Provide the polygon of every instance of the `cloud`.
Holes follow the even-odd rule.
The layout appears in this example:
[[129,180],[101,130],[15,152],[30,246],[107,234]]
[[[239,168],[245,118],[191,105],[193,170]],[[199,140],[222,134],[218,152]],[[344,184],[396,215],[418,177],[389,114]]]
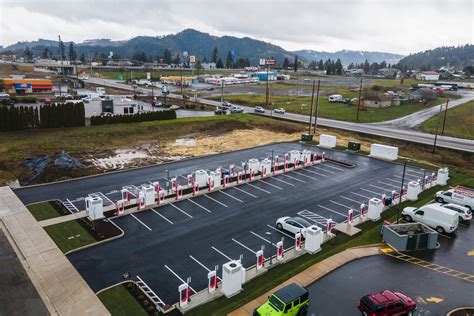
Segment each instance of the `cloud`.
[[155,36],[178,32],[186,28],[191,28],[217,35],[246,36],[274,43],[290,50],[305,49],[332,51],[344,49],[388,51],[406,54],[445,45],[458,45],[474,42],[474,5],[472,0],[335,0],[301,1],[281,0],[219,0],[158,0],[114,1],[68,0],[30,0],[10,1],[0,0],[0,43],[5,46],[16,42],[41,38],[56,39],[59,33],[65,41],[77,41],[94,38],[126,39],[139,35]]

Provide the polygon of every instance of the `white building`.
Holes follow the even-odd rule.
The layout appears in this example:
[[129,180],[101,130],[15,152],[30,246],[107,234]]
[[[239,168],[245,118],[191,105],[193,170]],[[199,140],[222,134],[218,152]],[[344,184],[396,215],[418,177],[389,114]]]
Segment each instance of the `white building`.
[[201,65],[204,70],[207,70],[216,69],[216,63],[212,62],[210,63],[202,63]]
[[423,71],[416,74],[416,78],[417,80],[428,81],[435,81],[439,80],[439,73],[432,71]]

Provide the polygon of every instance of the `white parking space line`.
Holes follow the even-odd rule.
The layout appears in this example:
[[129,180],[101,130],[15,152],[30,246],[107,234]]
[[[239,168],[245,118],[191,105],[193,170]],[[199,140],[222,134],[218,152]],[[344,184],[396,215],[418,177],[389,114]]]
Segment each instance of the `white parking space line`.
[[384,179],[398,184],[401,184],[401,180],[396,180],[388,178],[386,178]]
[[374,188],[379,189],[386,191],[390,191],[393,189],[388,188],[390,189],[388,189],[382,186],[378,186],[371,184],[368,185]]
[[378,183],[388,186],[396,188],[400,188],[400,186],[392,185],[394,184],[386,183],[381,181],[377,181],[377,183]]
[[[172,274],[178,278],[181,282],[186,283],[186,282],[170,268],[165,264],[164,267],[168,269]],[[195,293],[198,293],[189,285],[188,285],[191,290]]]
[[303,210],[297,213],[297,214],[302,217],[306,218],[306,219],[316,223],[325,227],[327,227],[327,222],[329,219],[311,211],[307,210]]
[[276,247],[276,244],[275,243],[271,243],[271,241],[267,239],[252,231],[250,231],[250,233],[259,238],[272,245]]
[[319,179],[317,178],[303,174],[304,173],[294,171],[290,171],[293,173],[297,174],[297,175],[305,177],[310,179],[317,180]]
[[[212,271],[203,264],[191,255],[188,256],[197,263],[207,271],[210,272]],[[220,280],[222,279],[218,276],[216,277]]]
[[409,169],[407,168],[406,172],[408,172],[418,174],[420,175],[431,174],[431,172],[427,170],[425,171],[427,172],[423,172],[418,170],[413,169]]
[[221,190],[217,191],[219,192],[230,197],[231,198],[238,201],[242,203],[243,203],[245,202],[241,200]]
[[[411,176],[407,174],[405,174],[405,180],[418,180],[418,178],[414,176]],[[395,177],[401,179],[403,179],[403,177],[399,175],[392,175]]]
[[332,163],[328,162],[321,165],[325,165],[323,166],[327,167],[340,171],[346,171],[343,169],[339,168],[332,165],[330,164]]
[[265,190],[255,186],[249,183],[246,183],[247,185],[259,190],[269,194],[271,194],[271,192]]
[[145,227],[150,231],[151,231],[153,230],[149,227],[139,219],[133,214],[130,214],[132,217]]
[[191,199],[187,199],[187,201],[192,203],[201,208],[210,213],[212,213],[210,210],[194,201]]
[[255,198],[259,198],[257,196],[250,193],[241,189],[236,187],[231,187],[234,189],[246,194]]
[[[318,175],[324,177],[328,177],[328,175],[320,173],[306,169],[301,169],[301,171],[304,171],[309,173]],[[312,179],[316,179],[318,178],[314,178]]]
[[292,236],[272,226],[267,224],[267,228],[268,226],[269,228],[274,230],[294,240],[296,239]]
[[315,166],[311,166],[314,168],[318,170],[320,170],[328,173],[335,174],[336,172],[324,169],[322,166],[317,165]]
[[154,213],[158,215],[165,220],[171,224],[175,224],[173,222],[161,214],[157,211],[155,209],[151,208],[151,209]]
[[193,218],[193,216],[192,216],[186,212],[175,205],[173,204],[168,204],[170,205],[187,216],[190,218]]
[[218,253],[225,257],[225,258],[229,260],[234,260],[228,256],[213,246],[210,247]]
[[281,174],[279,175],[284,176],[292,179],[296,181],[298,181],[304,183],[306,182],[302,180],[288,175],[286,174]]
[[68,199],[66,199],[67,201],[76,212],[79,212],[79,209]]
[[350,201],[360,204],[364,203],[365,202],[360,202],[355,200],[341,195],[340,197],[349,201]]
[[227,208],[228,206],[225,204],[211,197],[206,194],[204,196],[223,206]]
[[255,254],[256,254],[256,251],[253,250],[245,245],[238,241],[233,238],[232,237],[232,241],[233,241],[246,249]]
[[278,181],[294,187],[295,185],[291,183],[287,182],[276,177],[272,177],[271,179],[273,180],[277,180]]
[[336,214],[343,216],[345,218],[346,218],[348,214],[344,214],[339,212],[323,206],[322,205],[318,205],[318,207],[325,209]]
[[384,193],[375,192],[367,189],[361,188],[360,187],[361,190],[374,194],[378,195],[382,195]]
[[330,202],[337,205],[344,207],[348,209],[353,209],[353,208],[344,204],[338,202],[332,201],[334,200],[329,200],[329,202]]
[[355,192],[350,191],[352,192],[349,193],[368,199],[370,199],[373,197],[369,197]]
[[283,188],[277,186],[262,180],[258,180],[258,181],[270,186],[274,187],[280,190],[283,190]]

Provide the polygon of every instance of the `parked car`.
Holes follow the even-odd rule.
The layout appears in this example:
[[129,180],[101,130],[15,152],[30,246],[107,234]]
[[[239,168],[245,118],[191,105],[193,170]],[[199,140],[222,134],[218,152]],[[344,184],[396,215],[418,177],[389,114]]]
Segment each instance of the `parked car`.
[[285,114],[285,109],[283,108],[276,108],[275,110],[274,108],[274,112],[280,114]]
[[102,112],[101,116],[106,117],[112,117],[114,114],[110,112]]
[[234,106],[230,108],[230,112],[233,113],[243,113],[244,111],[244,109],[240,107],[236,106]]
[[464,206],[468,208],[472,211],[474,210],[474,189],[469,188],[460,186],[456,186],[455,188],[445,191],[438,191],[436,194],[435,200],[440,203],[452,203]]
[[434,229],[440,233],[453,233],[457,230],[459,221],[459,217],[458,213],[449,209],[443,207],[436,203],[423,206],[419,208],[411,207],[407,207],[403,209],[402,214],[405,220],[411,222],[411,221],[420,222]]
[[182,98],[185,100],[189,100],[190,98],[190,97],[186,95],[182,95]]
[[256,106],[254,109],[255,112],[260,113],[265,113],[265,109],[259,106]]
[[230,102],[226,101],[223,101],[222,104],[223,107],[228,107],[228,108],[233,106]]
[[5,99],[0,100],[0,104],[7,105],[13,105],[16,103],[13,100],[5,98]]
[[438,204],[441,206],[448,209],[458,212],[459,216],[459,220],[460,222],[465,221],[470,221],[472,218],[472,213],[470,209],[466,207],[457,204],[451,203],[447,203],[449,204]]
[[280,230],[284,230],[290,232],[294,234],[300,232],[303,238],[307,237],[306,236],[306,231],[307,227],[311,226],[312,224],[300,217],[280,217],[276,222],[276,227]]
[[227,110],[220,108],[216,108],[218,109],[214,110],[214,114],[217,115],[225,115],[227,114]]
[[209,87],[205,89],[208,91],[212,91],[215,89],[213,87]]
[[363,315],[379,316],[392,315],[412,315],[416,309],[416,303],[409,297],[399,292],[393,292],[389,290],[386,290],[379,293],[369,294],[362,297],[359,301],[357,307],[361,311]]
[[254,310],[253,316],[265,315],[274,316],[306,316],[307,314],[310,301],[309,298],[309,294],[307,290],[296,283],[292,283],[282,288],[271,295],[265,303],[258,308]]
[[342,95],[338,94],[334,94],[336,95],[330,95],[328,98],[329,102],[342,102],[343,100],[343,99]]

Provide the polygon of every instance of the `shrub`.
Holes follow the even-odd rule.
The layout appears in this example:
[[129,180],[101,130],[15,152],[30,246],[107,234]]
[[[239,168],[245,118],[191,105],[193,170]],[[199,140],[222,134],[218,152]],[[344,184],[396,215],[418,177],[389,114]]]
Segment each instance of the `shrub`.
[[91,117],[91,125],[115,124],[118,123],[127,123],[147,121],[167,120],[176,119],[176,112],[173,110],[167,110],[163,111],[159,111],[139,113],[131,115],[116,115],[108,117],[104,116],[95,116]]

